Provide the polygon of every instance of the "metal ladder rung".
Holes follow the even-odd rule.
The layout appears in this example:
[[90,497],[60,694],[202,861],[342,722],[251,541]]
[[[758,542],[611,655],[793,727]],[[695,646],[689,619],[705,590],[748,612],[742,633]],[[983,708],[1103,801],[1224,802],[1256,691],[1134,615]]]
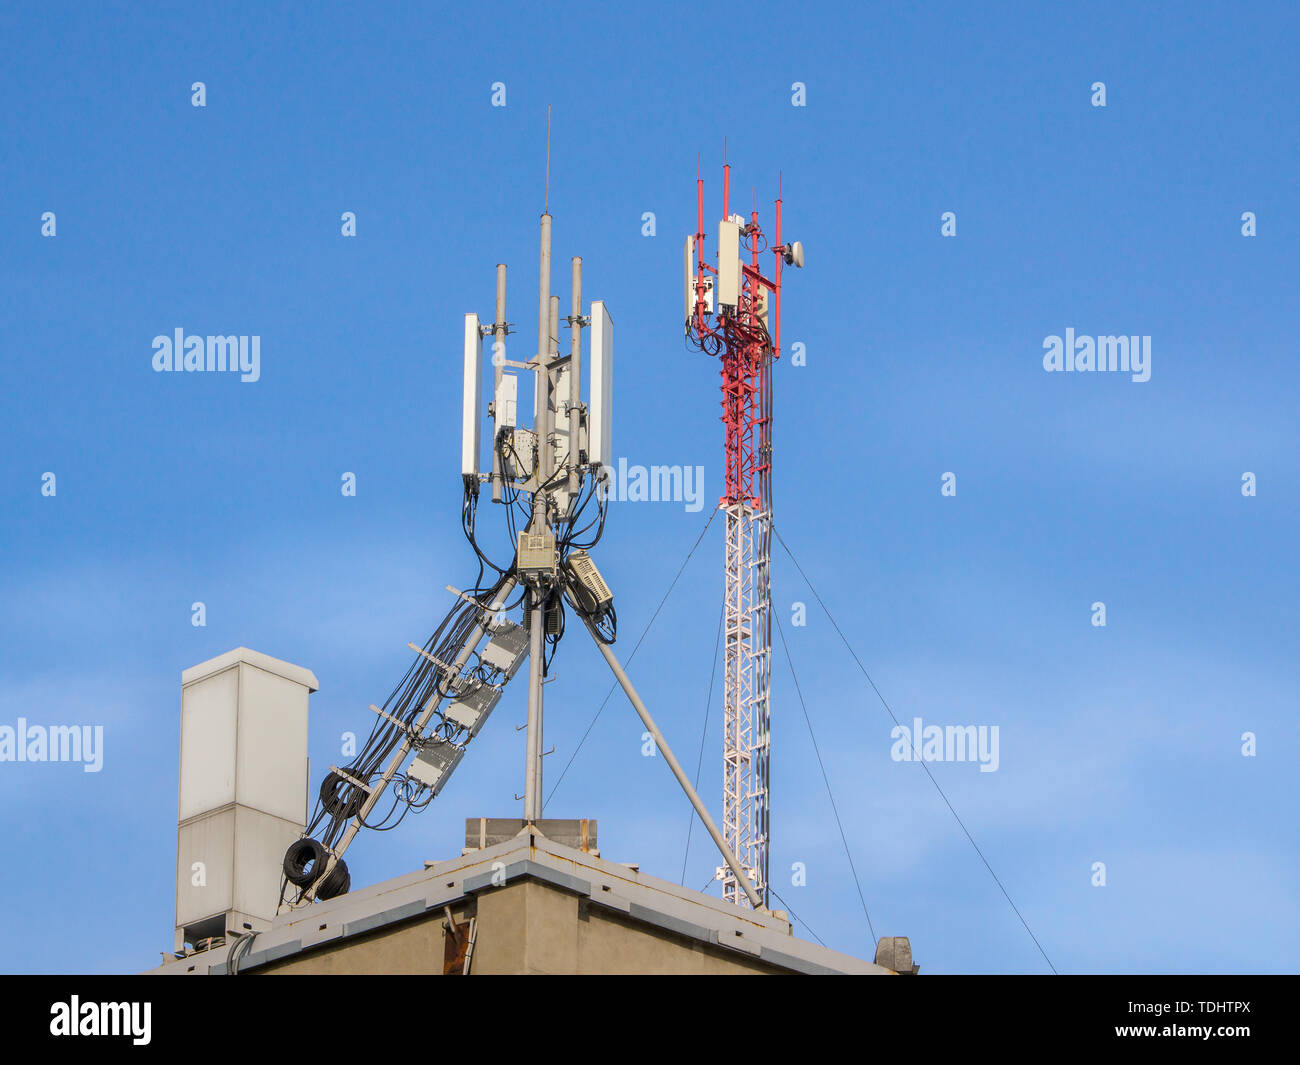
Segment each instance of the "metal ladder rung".
[[369,709],[382,718],[396,725],[407,733],[411,733],[411,727],[374,704],[370,704]]
[[456,673],[450,665],[442,662],[434,656],[412,642],[408,642],[408,647],[442,670],[449,675]]
[[331,772],[335,774],[348,783],[363,790],[367,793],[373,793],[374,789],[369,785],[354,777],[336,766],[331,766]]

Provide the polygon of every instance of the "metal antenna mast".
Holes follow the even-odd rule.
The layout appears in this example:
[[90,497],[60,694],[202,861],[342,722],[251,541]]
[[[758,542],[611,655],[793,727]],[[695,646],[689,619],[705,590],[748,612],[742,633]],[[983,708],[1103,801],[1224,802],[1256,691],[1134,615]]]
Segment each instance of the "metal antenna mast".
[[[782,245],[780,197],[775,202],[774,235],[770,247],[754,209],[749,220],[729,212],[730,164],[723,163],[723,219],[717,224],[717,266],[704,262],[703,178],[697,178],[697,226],[685,247],[685,309],[687,338],[703,351],[720,359],[726,489],[718,504],[725,510],[724,609],[724,766],[723,833],[766,905],[768,890],[771,629],[769,580],[772,491],[772,363],[780,354],[781,273],[783,264],[803,266],[802,244]],[[730,868],[718,867],[724,899],[742,906],[749,897]],[[760,269],[760,254],[771,249],[775,256],[771,278]]]

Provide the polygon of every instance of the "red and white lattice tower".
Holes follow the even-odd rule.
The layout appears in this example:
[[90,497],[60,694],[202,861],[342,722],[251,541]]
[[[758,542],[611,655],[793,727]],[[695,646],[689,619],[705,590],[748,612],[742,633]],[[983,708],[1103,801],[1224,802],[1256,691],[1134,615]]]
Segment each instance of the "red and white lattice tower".
[[[768,886],[771,632],[769,576],[772,510],[772,363],[780,354],[781,271],[783,263],[802,266],[802,246],[781,244],[781,198],[776,200],[772,243],[760,228],[756,209],[749,219],[729,213],[730,165],[724,165],[722,220],[718,223],[716,265],[705,262],[703,179],[697,179],[697,230],[686,242],[686,332],[689,342],[720,360],[725,451],[725,491],[719,502],[726,517],[724,612],[724,761],[723,834],[767,906]],[[718,869],[724,900],[748,906],[746,895],[729,869]],[[759,266],[761,253],[774,254],[773,273],[766,277]]]

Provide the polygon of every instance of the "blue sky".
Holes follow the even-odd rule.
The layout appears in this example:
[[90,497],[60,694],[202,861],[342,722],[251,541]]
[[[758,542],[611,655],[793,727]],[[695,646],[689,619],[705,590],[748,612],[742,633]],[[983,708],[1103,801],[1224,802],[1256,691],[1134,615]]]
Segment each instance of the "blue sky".
[[[787,275],[784,340],[805,344],[808,365],[776,367],[776,523],[901,721],[999,726],[1000,767],[930,766],[1059,971],[1293,971],[1300,938],[1293,762],[1297,749],[1297,363],[1295,358],[1297,13],[1286,4],[751,6],[743,14],[695,7],[363,5],[3,5],[0,68],[0,723],[102,724],[105,768],[0,763],[1,971],[138,971],[172,943],[180,670],[241,644],[313,669],[322,684],[310,707],[314,778],[392,687],[473,567],[457,521],[461,319],[468,310],[491,316],[495,262],[511,265],[509,318],[530,336],[549,103],[556,259],[584,256],[586,297],[607,300],[615,319],[615,453],[632,463],[703,465],[708,499],[721,491],[716,365],[680,340],[681,239],[694,225],[694,177],[703,157],[708,218],[718,214],[723,138],[733,165],[733,199],[767,216],[782,173],[787,234],[805,244],[808,268]],[[877,935],[908,934],[924,972],[1039,972],[1047,966],[919,766],[890,760],[892,723],[779,546],[772,587]],[[773,885],[827,944],[869,957],[873,947],[780,645],[773,679]],[[660,760],[641,757],[641,724],[617,695],[603,712],[546,813],[599,819],[603,854],[675,880],[681,871],[689,808]],[[523,769],[523,690],[513,690],[433,809],[349,851],[354,883],[373,883],[459,852],[464,817],[514,815]],[[722,542],[717,520],[629,670],[683,762],[695,767],[720,607]],[[597,558],[617,597],[625,658],[708,517],[671,503],[616,503]],[[550,781],[569,758],[609,687],[599,655],[578,635],[562,646],[547,711]],[[176,330],[261,336],[261,380],[152,372],[152,338]],[[1043,339],[1065,332],[1151,336],[1152,378],[1044,372]],[[715,691],[700,790],[720,807],[720,712]],[[698,889],[717,863],[697,825],[685,882]],[[341,212],[356,212],[358,236],[340,236]],[[357,497],[340,496],[342,472],[357,473]],[[957,236],[940,236],[942,212],[956,212]],[[191,602],[206,603],[207,627],[191,626]],[[207,107],[191,107],[192,82],[206,83]],[[1092,602],[1106,602],[1107,627],[1091,625]],[[808,603],[808,625],[790,625],[795,601]]]

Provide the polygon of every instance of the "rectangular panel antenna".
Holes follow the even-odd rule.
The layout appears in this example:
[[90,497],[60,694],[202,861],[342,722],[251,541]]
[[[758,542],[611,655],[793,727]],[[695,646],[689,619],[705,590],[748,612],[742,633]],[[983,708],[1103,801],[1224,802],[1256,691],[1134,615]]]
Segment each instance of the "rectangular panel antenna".
[[735,222],[723,220],[719,222],[718,270],[717,301],[720,306],[735,308],[739,302],[740,282],[739,258],[740,240],[740,226]]
[[462,475],[477,478],[480,447],[481,419],[480,405],[481,393],[482,342],[478,315],[468,313],[465,317],[464,355],[463,431],[462,436]]
[[591,337],[590,358],[591,378],[590,395],[589,462],[608,468],[612,462],[612,321],[603,301],[593,301],[591,305]]
[[529,652],[529,632],[521,626],[507,620],[494,627],[491,640],[481,654],[482,662],[495,670],[501,671],[507,680],[512,678]]
[[479,685],[460,695],[450,704],[445,712],[446,718],[468,729],[472,739],[477,734],[500,699],[502,693],[500,688],[484,684]]
[[685,244],[685,306],[684,321],[692,320],[696,300],[695,281],[695,235],[688,235]]
[[515,428],[517,424],[517,407],[518,377],[513,374],[503,374],[496,390],[494,406],[496,425],[498,429],[505,428]]
[[412,762],[407,771],[408,776],[430,787],[436,796],[464,755],[466,749],[435,740],[423,747]]

